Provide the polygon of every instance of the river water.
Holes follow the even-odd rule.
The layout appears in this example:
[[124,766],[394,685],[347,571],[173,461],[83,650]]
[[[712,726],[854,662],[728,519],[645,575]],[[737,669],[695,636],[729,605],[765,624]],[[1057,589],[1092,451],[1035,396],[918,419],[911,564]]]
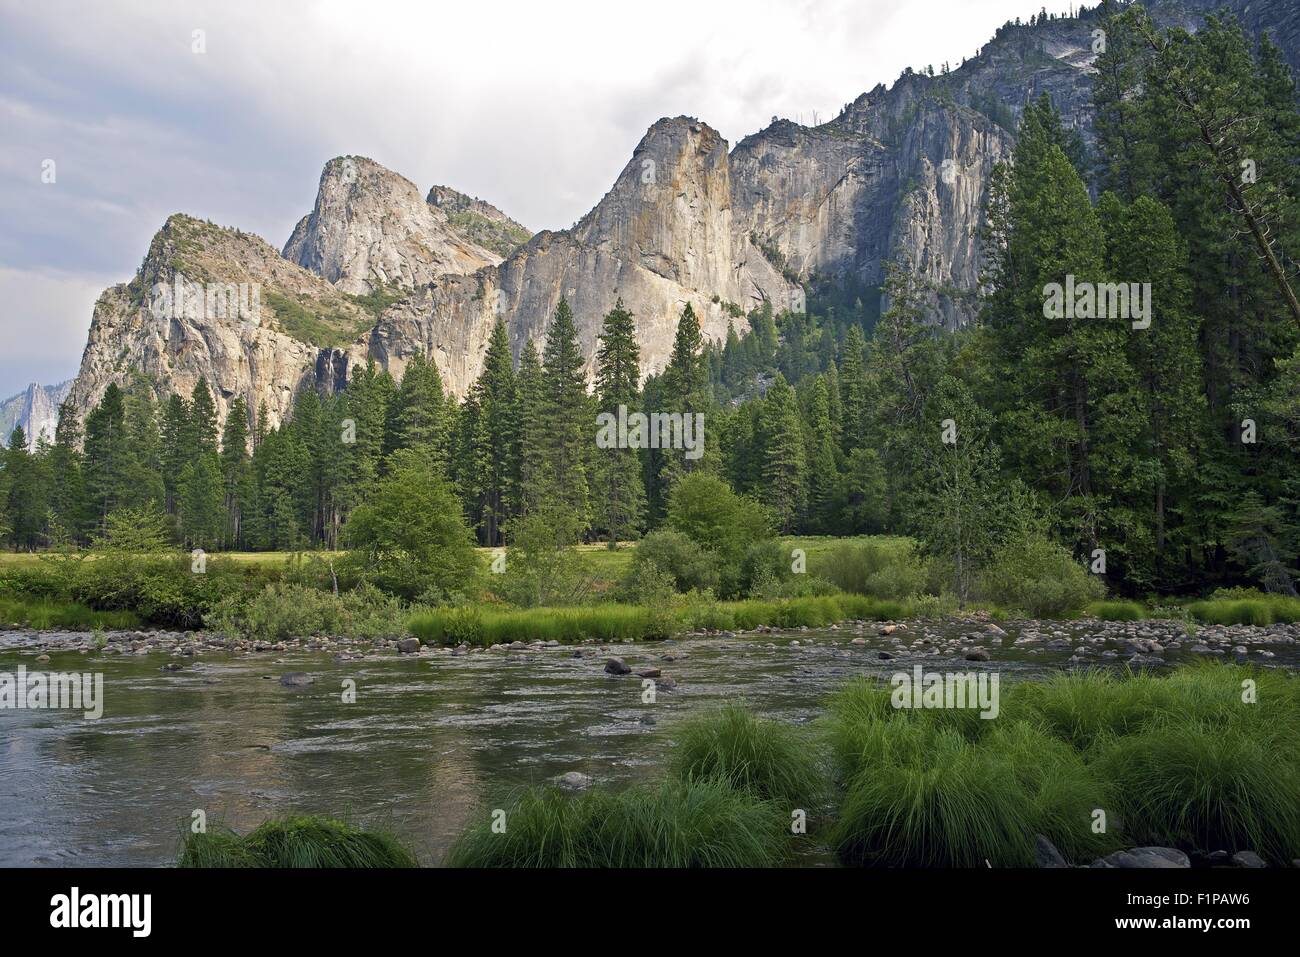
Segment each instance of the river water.
[[[991,644],[991,663],[964,661],[960,654],[906,653],[881,661],[875,626],[867,626],[868,645],[849,644],[862,631],[809,631],[690,639],[610,647],[633,667],[656,666],[679,683],[675,691],[659,690],[653,704],[642,703],[642,679],[604,674],[607,654],[591,647],[582,658],[570,647],[453,655],[396,655],[386,651],[347,661],[319,651],[235,656],[220,652],[186,660],[179,671],[161,670],[172,659],[160,654],[112,656],[52,651],[49,663],[36,661],[32,635],[0,634],[0,671],[100,671],[104,676],[104,715],[93,721],[71,711],[0,710],[0,866],[166,865],[175,859],[178,843],[196,810],[243,833],[271,815],[319,813],[394,832],[427,864],[435,864],[472,815],[500,806],[512,790],[578,770],[601,784],[618,784],[659,773],[675,721],[740,697],[761,714],[800,723],[818,716],[825,696],[858,674],[887,676],[918,663],[953,670],[996,669],[1003,683],[1041,675],[1063,666],[1071,652],[1011,648],[1013,634]],[[315,681],[304,687],[285,687],[278,678],[288,672],[307,672]],[[344,703],[346,682],[355,682],[356,701]],[[1277,662],[1293,664],[1293,646]]]

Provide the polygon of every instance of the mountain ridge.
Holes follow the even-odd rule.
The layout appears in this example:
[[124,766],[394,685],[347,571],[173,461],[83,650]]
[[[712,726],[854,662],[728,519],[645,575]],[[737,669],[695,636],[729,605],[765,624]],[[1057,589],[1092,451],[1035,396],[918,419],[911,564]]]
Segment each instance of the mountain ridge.
[[[207,378],[222,416],[231,397],[242,394],[252,410],[265,403],[273,425],[287,415],[298,388],[337,391],[357,364],[373,361],[398,377],[417,352],[433,357],[450,392],[462,397],[477,376],[493,323],[505,319],[516,356],[528,339],[542,340],[561,296],[572,305],[590,376],[601,318],[619,298],[635,314],[645,373],[663,368],[681,309],[690,301],[708,339],[748,328],[743,314],[758,304],[797,309],[802,284],[818,277],[875,290],[888,260],[901,260],[922,278],[936,319],[953,328],[971,320],[982,261],[978,240],[992,165],[1009,157],[1025,101],[1045,91],[1086,144],[1091,138],[1092,33],[1100,16],[1095,8],[1068,18],[1002,26],[974,58],[936,76],[907,70],[888,88],[880,84],[849,102],[837,117],[812,128],[781,119],[729,146],[717,131],[692,116],[665,117],[651,124],[610,188],[573,227],[531,234],[498,208],[446,186],[433,186],[424,197],[410,180],[362,156],[337,157],[324,164],[314,209],[299,221],[280,252],[258,238],[254,249],[239,230],[198,233],[156,255],[157,235],[133,283],[112,287],[99,299],[72,395],[83,417],[108,384],[142,371],[160,396]],[[262,283],[263,326],[210,317],[160,320],[143,307],[141,292],[160,279],[171,282],[184,265],[201,274],[187,278],[219,283],[239,278]],[[1278,3],[1227,0],[1248,26],[1272,31],[1293,64],[1300,60],[1300,35]],[[1147,6],[1160,24],[1194,27],[1220,0],[1163,0]]]

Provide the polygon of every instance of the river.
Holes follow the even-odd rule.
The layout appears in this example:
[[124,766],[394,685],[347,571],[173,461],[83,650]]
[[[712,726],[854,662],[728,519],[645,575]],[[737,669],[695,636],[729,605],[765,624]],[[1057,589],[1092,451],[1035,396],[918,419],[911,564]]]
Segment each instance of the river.
[[[965,623],[907,631],[908,643],[930,633],[933,645],[887,644],[866,624],[867,644],[850,642],[864,631],[851,629],[693,638],[608,648],[635,668],[657,666],[679,683],[675,691],[658,690],[654,703],[643,703],[641,678],[605,674],[606,653],[594,648],[577,658],[573,646],[464,654],[399,655],[386,651],[351,660],[307,650],[237,657],[220,651],[195,658],[51,651],[49,662],[38,662],[33,634],[0,633],[0,671],[98,672],[104,674],[104,715],[92,721],[73,711],[0,710],[0,866],[167,865],[196,810],[243,833],[269,816],[317,812],[394,832],[427,864],[436,864],[471,815],[499,806],[509,791],[578,770],[600,784],[617,784],[659,773],[674,722],[739,697],[763,714],[798,723],[815,718],[826,695],[858,674],[888,675],[918,663],[950,670],[996,669],[1004,682],[1039,676],[1065,665],[1071,651],[1011,646],[1018,629],[988,643],[993,661],[975,663],[953,652]],[[1097,631],[1095,623],[1059,625],[1074,643]],[[305,672],[315,680],[305,687],[285,687],[279,679],[288,672]],[[1279,652],[1275,663],[1295,666],[1293,637]],[[345,703],[346,682],[355,682],[355,702]],[[1118,642],[1094,640],[1095,655]],[[882,648],[893,648],[894,660],[879,659]]]

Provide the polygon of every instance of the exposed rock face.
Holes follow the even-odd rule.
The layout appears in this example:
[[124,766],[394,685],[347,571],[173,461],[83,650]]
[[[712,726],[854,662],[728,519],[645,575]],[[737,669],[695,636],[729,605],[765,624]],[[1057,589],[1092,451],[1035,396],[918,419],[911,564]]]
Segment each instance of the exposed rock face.
[[659,120],[647,133],[610,191],[572,230],[540,233],[495,268],[485,269],[471,277],[446,277],[385,311],[369,338],[368,353],[397,377],[417,350],[435,356],[448,389],[462,396],[481,369],[484,348],[498,314],[506,319],[516,356],[529,337],[541,344],[561,296],[570,301],[590,372],[604,314],[620,299],[636,318],[644,372],[658,371],[667,363],[680,311],[691,302],[706,337],[723,338],[731,320],[743,331],[745,319],[732,319],[729,303],[745,311],[768,299],[779,309],[790,306],[796,290],[750,241],[747,229],[733,220],[731,175],[726,141],[707,125],[688,117]]
[[1009,157],[1013,137],[977,111],[924,98],[918,79],[903,79],[888,93],[881,87],[863,96],[833,122],[810,130],[782,120],[739,143],[732,158],[736,216],[761,243],[801,277],[817,275],[870,288],[880,285],[886,260],[904,260],[931,286],[934,305],[946,323],[954,326],[970,318],[981,262],[978,240],[990,171],[995,163]]
[[32,383],[22,392],[0,403],[0,446],[6,446],[14,427],[21,427],[26,437],[28,449],[34,451],[43,435],[47,441],[53,442],[57,424],[59,406],[71,387],[72,379],[52,386],[42,386],[38,383]]
[[424,201],[413,183],[367,158],[348,156],[329,160],[322,173],[314,210],[299,222],[283,250],[284,257],[324,277],[346,293],[363,294],[390,285],[412,288],[432,281],[441,275],[469,273],[500,261],[499,255],[469,240],[450,226],[446,212]]
[[[253,413],[265,403],[271,425],[282,421],[291,409],[294,392],[304,383],[313,383],[317,358],[323,346],[352,341],[373,323],[374,316],[322,279],[283,258],[260,238],[177,214],[171,217],[155,237],[134,281],[107,289],[96,303],[81,368],[70,392],[78,414],[83,417],[99,400],[110,383],[122,385],[135,378],[147,384],[161,401],[175,391],[187,395],[201,378],[213,392],[221,422],[233,397],[242,395]],[[234,306],[227,291],[239,302]]]

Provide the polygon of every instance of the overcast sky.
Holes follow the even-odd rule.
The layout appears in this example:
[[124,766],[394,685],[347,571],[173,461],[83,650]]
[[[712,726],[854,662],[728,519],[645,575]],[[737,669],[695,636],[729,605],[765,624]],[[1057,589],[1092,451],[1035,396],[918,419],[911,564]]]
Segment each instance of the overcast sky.
[[[1036,13],[1042,0],[669,0],[403,2],[274,0],[199,2],[0,0],[0,399],[36,380],[49,384],[76,374],[94,300],[103,287],[132,278],[152,236],[170,213],[181,211],[256,233],[280,249],[298,218],[311,209],[322,165],[336,154],[365,154],[426,188],[438,182],[487,199],[532,229],[569,227],[602,197],[648,126],[661,116],[694,115],[718,129],[733,145],[777,116],[811,123],[815,112],[822,121],[880,81],[890,85],[903,69],[971,57],[1003,21]],[[54,183],[41,182],[46,160],[54,160]],[[205,52],[193,53],[195,30],[203,30]],[[1052,2],[1047,9],[1064,13],[1071,4]]]

